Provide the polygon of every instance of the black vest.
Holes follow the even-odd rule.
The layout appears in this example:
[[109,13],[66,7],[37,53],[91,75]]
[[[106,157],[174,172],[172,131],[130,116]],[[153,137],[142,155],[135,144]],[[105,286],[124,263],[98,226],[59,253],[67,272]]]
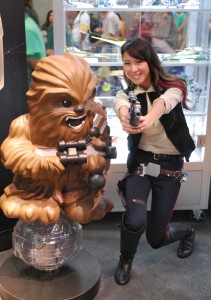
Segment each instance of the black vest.
[[[163,126],[167,136],[172,143],[181,155],[185,157],[186,161],[189,161],[189,158],[192,152],[195,148],[195,145],[190,134],[183,111],[181,102],[176,105],[174,109],[167,114],[161,115],[160,121]],[[129,153],[127,161],[127,167],[129,172],[133,172],[137,166],[136,155],[137,150],[141,137],[142,133],[137,134],[128,134],[128,145]],[[142,115],[147,115],[147,104],[146,93],[142,93],[137,95],[138,100],[141,105],[141,111]],[[148,95],[151,103],[161,95],[157,92],[149,92]]]

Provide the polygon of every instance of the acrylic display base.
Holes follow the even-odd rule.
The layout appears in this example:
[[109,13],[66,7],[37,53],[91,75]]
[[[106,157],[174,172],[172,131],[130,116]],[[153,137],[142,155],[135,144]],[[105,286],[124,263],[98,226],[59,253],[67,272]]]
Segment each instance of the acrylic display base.
[[78,300],[90,300],[94,298],[98,292],[100,287],[100,283],[101,269],[98,261],[88,252],[82,249],[78,253],[76,257],[64,264],[64,266],[57,270],[52,272],[42,272],[26,264],[21,260],[13,255],[9,249],[10,256],[5,259],[5,252],[0,253],[0,264],[2,265],[0,269],[0,294],[3,300],[58,300],[67,300],[71,299]]

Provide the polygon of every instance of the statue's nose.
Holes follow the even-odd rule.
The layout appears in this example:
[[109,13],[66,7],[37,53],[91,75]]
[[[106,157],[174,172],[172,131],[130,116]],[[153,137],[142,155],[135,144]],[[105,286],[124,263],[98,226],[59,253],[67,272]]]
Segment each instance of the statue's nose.
[[85,108],[83,105],[78,105],[80,106],[76,106],[74,109],[74,110],[76,113],[80,113],[84,112]]

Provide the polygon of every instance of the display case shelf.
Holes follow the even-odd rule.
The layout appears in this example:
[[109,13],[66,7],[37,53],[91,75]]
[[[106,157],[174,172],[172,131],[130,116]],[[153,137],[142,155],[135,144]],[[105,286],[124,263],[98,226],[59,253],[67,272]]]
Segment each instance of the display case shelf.
[[[65,9],[67,11],[77,11],[80,9],[78,8],[88,11],[86,12],[91,12],[96,11],[94,12],[109,11],[128,12],[136,12],[138,11],[136,10],[141,8],[137,6],[133,7],[121,7],[120,5],[118,6],[100,7],[96,7],[92,6],[88,7],[80,7],[81,5],[79,6],[66,6]],[[167,10],[170,12],[206,12],[210,13],[210,9],[204,9],[190,8],[186,9],[172,8],[159,7],[155,8],[154,6],[153,8],[143,7],[142,5],[141,10],[143,12],[164,12]]]
[[[77,11],[79,9],[86,9],[86,11],[108,11],[106,10],[115,11],[123,11],[136,12],[139,8],[143,12],[164,12],[167,10],[171,12],[195,12],[193,11],[202,12],[209,12],[211,8],[211,3],[206,0],[200,1],[194,5],[192,1],[186,1],[187,5],[180,3],[173,5],[167,4],[165,5],[161,0],[159,5],[155,5],[155,3],[152,5],[149,4],[145,6],[144,1],[136,1],[132,0],[126,1],[121,1],[115,0],[106,0],[102,1],[98,0],[90,1],[79,1],[63,0],[63,6],[65,10]],[[151,1],[152,4],[155,1]],[[178,2],[183,2],[181,1],[175,1]],[[189,2],[189,6],[188,3]]]

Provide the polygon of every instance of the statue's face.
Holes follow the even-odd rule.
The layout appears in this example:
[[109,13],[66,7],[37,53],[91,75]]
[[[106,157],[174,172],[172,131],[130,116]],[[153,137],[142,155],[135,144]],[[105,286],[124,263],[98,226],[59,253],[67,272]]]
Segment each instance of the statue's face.
[[74,98],[68,95],[62,95],[61,99],[57,99],[56,102],[56,106],[60,106],[60,109],[63,113],[63,119],[61,122],[63,126],[67,126],[73,134],[74,133],[80,134],[84,127],[89,127],[88,123],[90,116],[91,108],[93,105],[94,97],[95,93],[93,89],[93,93],[85,100],[74,99]]
[[[77,99],[69,94],[64,93],[56,95],[47,95],[44,101],[41,102],[41,105],[32,107],[34,108],[30,110],[30,126],[32,130],[35,134],[34,139],[34,143],[40,143],[47,146],[56,145],[59,141],[63,140],[67,142],[83,138],[87,136],[92,126],[93,119],[94,113],[93,109],[95,108],[94,97],[95,93],[93,89],[93,93],[85,100]],[[42,138],[42,143],[40,141]]]
[[[65,142],[72,141],[84,138],[87,136],[92,126],[94,115],[99,108],[99,106],[94,101],[95,91],[95,87],[98,81],[86,65],[79,66],[74,68],[75,65],[71,65],[71,70],[70,72],[65,64],[66,72],[57,71],[51,79],[51,74],[43,72],[41,74],[38,67],[38,70],[34,72],[34,82],[27,94],[29,97],[28,103],[30,118],[30,122],[31,138],[33,143],[49,147],[56,147],[60,141],[64,140]],[[63,65],[63,60],[59,60],[62,69]],[[35,88],[35,92],[33,95],[33,88]],[[42,79],[40,83],[40,88],[39,85],[40,78]],[[48,83],[46,79],[50,80]],[[68,62],[71,64],[71,60]]]

